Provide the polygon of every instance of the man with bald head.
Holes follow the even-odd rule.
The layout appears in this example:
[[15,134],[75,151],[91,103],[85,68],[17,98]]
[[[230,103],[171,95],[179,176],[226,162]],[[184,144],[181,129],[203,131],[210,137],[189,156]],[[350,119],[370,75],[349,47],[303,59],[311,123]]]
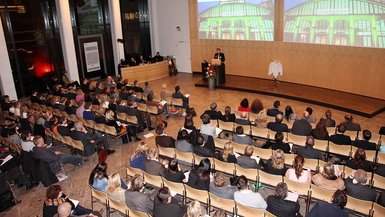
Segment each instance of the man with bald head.
[[309,118],[309,112],[304,110],[302,118],[303,119],[295,120],[292,127],[291,132],[296,135],[307,136],[309,136],[312,129],[312,127],[310,123],[306,120]]
[[289,132],[289,130],[287,124],[282,123],[283,119],[283,115],[279,113],[275,117],[275,122],[270,122],[267,124],[267,128],[273,131],[278,132]]
[[[62,204],[58,206],[57,213],[57,217],[70,217],[74,215],[71,215],[72,209],[72,207],[70,203],[69,202],[66,202],[62,203]],[[80,215],[83,217],[95,217],[98,215],[95,215],[91,213],[86,215]]]

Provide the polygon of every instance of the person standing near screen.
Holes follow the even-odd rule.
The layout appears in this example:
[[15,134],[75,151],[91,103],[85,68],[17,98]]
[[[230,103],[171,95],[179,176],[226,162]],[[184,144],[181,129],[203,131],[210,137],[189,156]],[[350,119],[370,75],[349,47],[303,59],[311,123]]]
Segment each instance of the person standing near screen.
[[225,57],[224,53],[222,53],[220,48],[218,48],[217,47],[216,52],[214,56],[214,59],[220,59],[222,64],[223,62],[224,64],[225,58]]

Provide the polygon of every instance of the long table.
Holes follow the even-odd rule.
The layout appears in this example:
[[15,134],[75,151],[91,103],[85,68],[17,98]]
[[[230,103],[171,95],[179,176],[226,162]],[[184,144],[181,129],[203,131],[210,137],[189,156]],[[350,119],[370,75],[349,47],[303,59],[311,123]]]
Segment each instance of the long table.
[[165,60],[164,61],[155,63],[136,66],[127,67],[121,68],[121,74],[123,78],[124,79],[128,79],[128,81],[132,83],[134,80],[138,80],[140,82],[150,81],[155,80],[169,76],[168,62],[169,61]]

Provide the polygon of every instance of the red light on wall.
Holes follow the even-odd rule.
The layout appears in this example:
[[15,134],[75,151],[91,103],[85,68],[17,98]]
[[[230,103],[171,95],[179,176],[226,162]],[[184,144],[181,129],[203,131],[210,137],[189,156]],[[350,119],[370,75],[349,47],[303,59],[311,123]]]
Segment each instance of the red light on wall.
[[49,74],[53,73],[54,69],[53,65],[50,63],[50,59],[48,54],[48,50],[46,49],[37,49],[35,53],[35,74],[37,78],[43,77]]

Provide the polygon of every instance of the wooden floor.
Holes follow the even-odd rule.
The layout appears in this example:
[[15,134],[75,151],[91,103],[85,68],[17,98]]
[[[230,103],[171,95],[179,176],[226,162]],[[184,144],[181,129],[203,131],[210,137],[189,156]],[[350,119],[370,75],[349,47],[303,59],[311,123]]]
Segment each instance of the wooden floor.
[[[332,108],[358,115],[369,118],[373,117],[381,112],[385,111],[385,100],[381,100],[355,94],[310,86],[286,82],[280,82],[276,85],[272,80],[253,78],[240,76],[226,75],[226,83],[221,85],[217,88],[229,90],[245,91],[246,92],[262,94],[279,97],[315,104]],[[195,85],[197,87],[208,87],[207,82],[203,80],[199,80]]]
[[[154,90],[155,94],[159,94],[162,84],[168,84],[168,91],[173,91],[175,85],[180,85],[182,93],[190,93],[190,105],[195,108],[198,116],[194,118],[195,127],[200,128],[202,121],[198,118],[204,111],[209,108],[211,102],[217,102],[219,110],[224,111],[225,106],[230,106],[235,110],[243,98],[247,98],[251,101],[256,98],[260,99],[266,108],[270,108],[275,100],[280,98],[283,109],[287,105],[291,105],[295,113],[299,116],[309,105],[313,108],[315,116],[317,120],[324,116],[324,112],[330,108],[322,106],[311,104],[295,100],[286,99],[268,95],[219,89],[210,92],[207,88],[199,88],[195,87],[195,83],[200,82],[202,76],[195,76],[185,73],[180,73],[176,76],[162,79],[150,82],[150,87]],[[91,171],[97,163],[97,157],[94,153],[85,164],[74,169],[69,165],[64,166],[69,177],[65,180],[59,183],[62,187],[65,194],[69,197],[80,201],[81,206],[91,208],[90,190],[88,186],[88,178]],[[27,216],[42,216],[42,209],[46,188],[42,184],[28,191],[23,188],[14,187],[15,193],[18,199],[22,200],[22,202],[7,212],[0,213],[0,216],[24,217]],[[125,176],[125,170],[124,163],[129,162],[129,157],[132,152],[140,142],[131,142],[128,144],[123,144],[119,141],[113,140],[109,140],[110,146],[117,151],[108,157],[107,161],[109,174],[117,172],[124,178]],[[373,132],[377,132],[381,126],[385,126],[385,111],[370,119],[360,116],[354,116],[354,121],[361,124],[362,129],[368,129]],[[184,121],[184,117],[177,115],[171,115],[167,121],[168,125],[165,133],[176,138],[178,131],[183,125]],[[331,108],[333,120],[334,118],[338,124],[344,119],[345,112]],[[155,138],[151,137],[147,139],[143,138],[143,132],[140,135],[149,147],[155,147]],[[95,202],[94,209],[99,210],[102,206]],[[114,213],[112,217],[120,215]],[[105,210],[103,216],[107,215]],[[304,212],[302,205],[301,212]],[[261,195],[266,198],[266,194]]]

